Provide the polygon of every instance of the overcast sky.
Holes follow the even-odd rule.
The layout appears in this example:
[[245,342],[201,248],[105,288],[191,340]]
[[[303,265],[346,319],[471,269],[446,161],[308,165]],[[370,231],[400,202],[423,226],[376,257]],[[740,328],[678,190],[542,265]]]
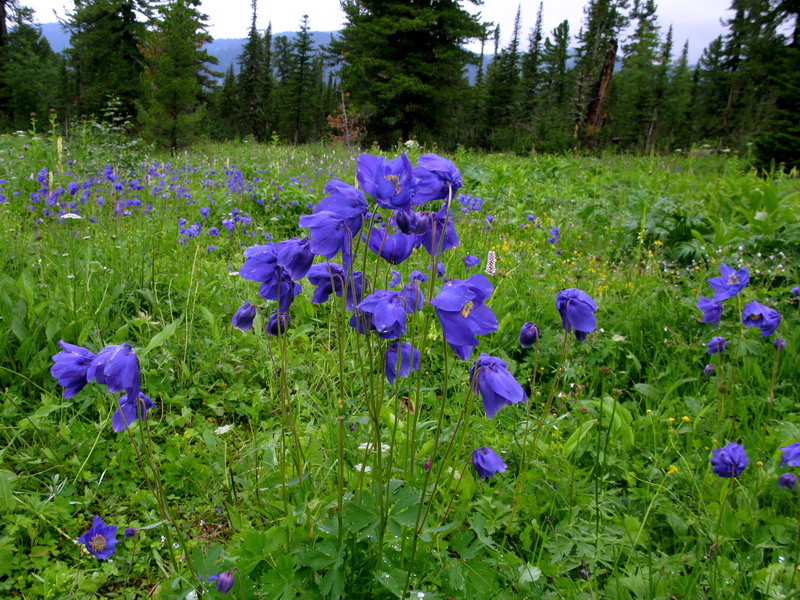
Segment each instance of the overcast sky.
[[[719,20],[725,17],[732,0],[661,0],[658,4],[659,21],[664,32],[673,24],[676,53],[680,51],[684,41],[689,40],[690,59],[695,62],[707,44],[724,30]],[[274,32],[297,31],[302,15],[309,14],[312,31],[334,31],[343,27],[344,17],[339,6],[339,0],[290,0],[286,1],[260,0],[258,26],[264,29],[271,20]],[[210,32],[216,38],[241,38],[246,36],[251,18],[250,0],[202,0],[202,10],[207,14]],[[527,45],[528,32],[534,26],[539,2],[535,0],[486,0],[480,8],[466,2],[467,9],[474,13],[480,12],[485,20],[500,24],[503,44],[507,42],[512,30],[517,7],[522,5],[523,44]],[[545,0],[543,14],[545,36],[565,18],[569,21],[571,35],[576,35],[583,22],[583,7],[587,0]],[[22,0],[22,4],[34,7],[39,22],[55,22],[54,10],[61,17],[74,6],[71,0]],[[472,49],[479,50],[479,44],[471,44]]]

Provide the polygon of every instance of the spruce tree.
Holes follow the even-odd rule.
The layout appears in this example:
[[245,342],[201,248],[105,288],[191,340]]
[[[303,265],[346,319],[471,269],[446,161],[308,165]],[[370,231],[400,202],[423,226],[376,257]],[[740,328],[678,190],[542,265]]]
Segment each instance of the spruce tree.
[[347,20],[340,39],[332,44],[342,61],[341,75],[345,91],[349,92],[358,110],[367,117],[370,135],[384,145],[416,135],[423,141],[433,141],[439,133],[455,126],[453,106],[466,86],[462,73],[470,57],[463,46],[466,41],[481,36],[482,28],[477,19],[462,8],[457,0],[341,0]]
[[262,141],[267,138],[266,123],[266,113],[263,94],[265,76],[264,49],[263,41],[256,24],[257,10],[257,0],[252,0],[252,20],[248,36],[238,60],[240,67],[238,81],[238,94],[239,98],[237,114],[243,133],[253,135],[257,140]]

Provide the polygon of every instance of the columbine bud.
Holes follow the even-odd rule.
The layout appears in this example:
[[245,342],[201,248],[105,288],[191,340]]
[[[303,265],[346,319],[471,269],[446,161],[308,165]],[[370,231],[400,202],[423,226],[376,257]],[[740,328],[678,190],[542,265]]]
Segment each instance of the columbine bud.
[[234,576],[232,570],[228,570],[220,574],[217,580],[217,590],[222,594],[226,594],[232,589],[234,582]]
[[539,326],[531,322],[526,322],[522,327],[519,336],[519,343],[521,347],[526,348],[530,347],[538,341],[540,334]]
[[417,214],[410,210],[398,210],[395,214],[395,221],[398,228],[402,233],[407,234],[415,233],[416,227],[417,229],[418,219]]
[[247,301],[238,308],[232,319],[232,326],[238,328],[243,331],[248,331],[252,328],[252,324],[256,314],[256,307],[252,305]]

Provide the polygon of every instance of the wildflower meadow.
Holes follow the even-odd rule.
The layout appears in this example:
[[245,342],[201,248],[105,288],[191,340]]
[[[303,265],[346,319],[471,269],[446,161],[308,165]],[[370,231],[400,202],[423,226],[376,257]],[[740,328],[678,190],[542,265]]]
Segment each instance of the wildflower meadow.
[[744,156],[689,151],[671,156],[519,156],[439,151],[412,143],[366,152],[338,147],[246,143],[207,144],[173,155],[88,132],[73,138],[19,133],[0,137],[0,387],[2,394],[0,469],[0,595],[4,598],[478,599],[557,598],[791,598],[800,591],[800,182],[790,174],[753,172]]

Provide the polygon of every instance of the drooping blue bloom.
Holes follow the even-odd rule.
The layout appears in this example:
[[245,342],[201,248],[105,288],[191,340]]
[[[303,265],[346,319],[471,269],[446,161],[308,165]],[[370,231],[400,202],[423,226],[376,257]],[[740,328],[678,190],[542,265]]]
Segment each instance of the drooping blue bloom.
[[279,313],[274,311],[270,316],[266,325],[265,328],[267,335],[276,337],[288,331],[291,325],[291,315],[284,313]]
[[785,339],[779,337],[774,340],[773,345],[775,349],[779,352],[784,350],[786,343]]
[[476,274],[465,280],[453,280],[444,284],[440,293],[431,301],[441,325],[445,339],[457,356],[464,360],[468,360],[474,347],[479,343],[475,335],[483,335],[495,332],[498,327],[497,319],[489,307],[484,304],[493,291],[493,286],[483,274]]
[[209,582],[217,581],[217,590],[222,594],[227,594],[232,589],[234,582],[234,578],[233,569],[232,569],[219,574],[210,576],[208,579]]
[[88,382],[87,372],[91,363],[95,356],[92,352],[82,347],[66,343],[62,340],[58,343],[63,350],[52,357],[54,363],[50,370],[51,375],[57,379],[59,385],[64,387],[63,396],[65,400],[71,398],[81,391]]
[[446,199],[463,186],[459,170],[451,161],[432,153],[422,154],[418,159],[417,166],[413,170],[414,176],[418,179],[417,190],[412,199],[413,204],[418,205],[433,200]]
[[138,529],[135,527],[129,527],[124,530],[124,538],[129,538],[134,536],[138,533]]
[[350,324],[361,333],[371,330],[375,330],[381,339],[397,339],[406,333],[406,315],[422,309],[423,303],[422,294],[416,282],[411,282],[398,292],[390,290],[378,290],[365,298],[357,306],[357,312],[352,316]]
[[734,297],[749,284],[749,273],[745,267],[736,271],[725,264],[720,264],[720,277],[709,278],[707,283],[716,291],[713,300],[719,302]]
[[78,542],[84,545],[89,552],[98,559],[103,560],[107,560],[112,557],[116,550],[116,545],[118,541],[116,538],[117,526],[105,524],[100,516],[95,515],[91,526],[88,531],[77,539]]
[[87,381],[94,380],[98,383],[106,386],[109,392],[113,393],[125,391],[128,397],[137,398],[140,393],[140,369],[137,355],[133,351],[129,344],[106,346],[93,358],[87,371]]
[[394,288],[402,282],[402,275],[399,271],[392,270],[390,274],[391,274],[391,278],[390,287],[392,289]]
[[253,321],[256,314],[256,307],[252,305],[248,300],[244,304],[239,307],[233,316],[232,321],[232,326],[244,331],[249,331],[252,327]]
[[705,297],[701,297],[696,304],[697,308],[703,312],[701,319],[701,322],[712,324],[712,329],[719,324],[723,310],[723,304],[714,300]]
[[550,236],[547,240],[548,243],[552,245],[558,245],[560,236],[559,228],[555,225],[550,232]]
[[520,330],[519,339],[519,343],[521,347],[528,348],[537,342],[540,336],[540,331],[539,326],[531,322],[525,322]]
[[247,280],[261,283],[259,294],[263,299],[278,301],[280,312],[288,312],[290,306],[296,296],[302,291],[302,287],[293,281],[291,276],[278,264],[275,244],[270,241],[263,245],[255,245],[245,250],[244,255],[246,259],[239,272],[240,276]]
[[705,376],[709,376],[713,373],[714,369],[714,368],[713,364],[708,364],[704,367],[703,372]]
[[276,244],[274,249],[277,259],[277,264],[285,270],[290,276],[292,280],[299,281],[305,277],[313,263],[314,255],[310,246],[310,241],[308,237],[298,238],[294,237],[288,240],[282,241]]
[[416,235],[409,235],[399,232],[393,235],[388,232],[388,230],[381,227],[373,227],[369,234],[368,246],[370,250],[391,264],[396,265],[405,261],[411,254],[415,247]]
[[503,460],[492,450],[485,446],[474,449],[471,456],[474,468],[475,468],[481,479],[487,478],[491,478],[497,473],[506,472],[507,466]]
[[760,337],[765,337],[773,334],[781,322],[781,315],[775,310],[765,306],[756,301],[751,301],[745,305],[742,314],[742,323],[747,327],[757,327],[761,332]]
[[731,442],[722,448],[712,450],[712,456],[711,460],[712,472],[724,478],[738,477],[745,469],[749,461],[747,456],[743,447],[735,443]]
[[394,215],[395,223],[399,231],[405,234],[415,234],[418,223],[418,217],[416,213],[410,210],[397,210]]
[[791,287],[790,293],[795,297],[796,297],[800,296],[800,286],[796,286],[792,288]]
[[596,328],[596,319],[594,313],[597,309],[596,304],[588,294],[576,288],[569,288],[560,291],[557,295],[556,302],[556,307],[561,316],[563,328],[568,332],[574,330],[577,341],[582,342],[586,339],[587,335]]
[[800,442],[796,442],[780,448],[783,451],[781,463],[781,467],[789,466],[794,467],[800,467]]
[[780,488],[785,488],[793,491],[797,482],[797,477],[794,473],[788,472],[781,475],[778,479],[777,486]]
[[112,428],[115,433],[121,432],[137,420],[146,417],[148,411],[156,406],[151,399],[142,393],[139,393],[138,402],[134,402],[130,400],[128,394],[124,394],[118,401],[119,408],[112,414]]
[[393,342],[388,347],[385,353],[384,360],[384,371],[390,385],[393,385],[397,377],[407,378],[412,371],[418,371],[420,363],[420,352],[408,343],[403,343]]
[[480,264],[480,259],[472,255],[467,255],[463,260],[465,265],[466,271],[469,272],[469,270],[478,267]]
[[713,336],[707,345],[707,353],[712,354],[723,353],[725,350],[727,345],[726,341],[723,337],[719,336]]
[[327,301],[332,292],[338,297],[342,297],[343,289],[347,288],[347,310],[353,310],[358,303],[363,299],[363,277],[361,272],[357,271],[351,272],[346,277],[343,267],[335,263],[321,263],[311,267],[308,274],[308,280],[316,287],[312,296],[312,303],[321,304]]
[[377,204],[383,208],[395,210],[409,210],[411,206],[411,200],[417,189],[417,179],[414,175],[411,162],[404,153],[399,157],[387,162],[385,158],[363,153],[358,157],[356,175],[360,187],[374,198]]
[[480,357],[473,363],[470,369],[470,385],[472,390],[481,397],[487,417],[491,419],[504,406],[526,401],[525,391],[508,370],[505,362],[497,357],[493,357],[485,353],[481,353]]
[[417,244],[422,245],[431,256],[439,254],[444,251],[459,246],[459,239],[452,218],[448,218],[447,207],[443,206],[440,210],[435,213],[419,213],[420,220],[417,230],[418,237]]
[[443,262],[439,261],[438,260],[437,267],[437,278],[439,278],[443,277],[446,273],[446,268]]
[[418,270],[414,270],[409,277],[409,280],[414,281],[424,282],[428,280],[427,275]]

